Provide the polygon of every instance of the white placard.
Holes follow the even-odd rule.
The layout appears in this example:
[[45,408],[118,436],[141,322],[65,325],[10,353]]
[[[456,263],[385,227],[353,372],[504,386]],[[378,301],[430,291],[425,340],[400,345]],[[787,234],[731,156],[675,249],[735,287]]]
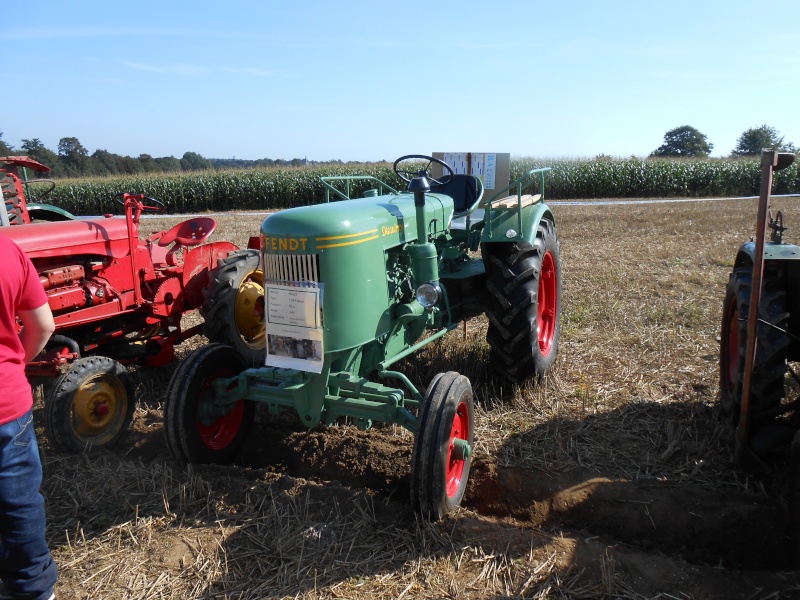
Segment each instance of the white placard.
[[316,286],[292,286],[267,283],[265,293],[265,299],[267,304],[266,321],[267,350],[265,364],[269,366],[295,369],[308,372],[321,373],[324,354],[321,320],[320,288]]

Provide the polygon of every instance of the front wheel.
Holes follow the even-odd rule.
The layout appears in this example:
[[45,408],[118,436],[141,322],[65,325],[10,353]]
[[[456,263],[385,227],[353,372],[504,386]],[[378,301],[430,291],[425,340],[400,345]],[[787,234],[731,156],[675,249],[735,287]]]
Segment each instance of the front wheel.
[[[790,339],[784,332],[788,329],[789,317],[786,287],[781,266],[765,263],[761,299],[758,315],[760,322],[757,328],[757,350],[751,376],[750,399],[750,413],[754,416],[761,412],[778,406],[785,395],[784,387]],[[730,275],[723,307],[720,356],[720,388],[721,412],[734,424],[738,423],[743,389],[748,317],[752,282],[752,265],[736,268]],[[767,423],[761,420],[757,423],[761,426]]]
[[458,508],[464,496],[471,464],[474,444],[474,410],[472,388],[469,379],[455,372],[439,373],[429,385],[417,425],[412,456],[411,481],[411,493],[412,505],[424,516],[433,520],[439,519]]
[[552,366],[557,356],[560,333],[561,293],[561,276],[562,268],[559,244],[554,223],[547,219],[541,219],[533,245],[526,242],[492,244],[489,249],[487,263],[487,286],[490,298],[486,311],[489,322],[487,341],[491,349],[491,363],[502,376],[511,382],[520,383],[531,378],[539,382]]
[[240,250],[219,261],[217,266],[210,274],[210,282],[206,292],[206,299],[201,311],[205,321],[204,332],[211,341],[231,346],[241,354],[249,366],[256,366],[264,363],[266,356],[264,282],[258,250]]
[[230,346],[213,344],[197,349],[185,358],[170,380],[167,392],[164,413],[164,427],[168,449],[175,459],[188,463],[212,463],[223,464],[231,462],[238,453],[252,425],[255,407],[251,401],[240,400],[226,407],[215,404],[212,385],[215,379],[233,377],[245,369],[244,358]]
[[50,388],[45,398],[45,431],[50,442],[58,451],[73,452],[114,446],[126,432],[132,419],[136,401],[134,384],[128,371],[123,365],[107,357],[93,356],[75,360]]

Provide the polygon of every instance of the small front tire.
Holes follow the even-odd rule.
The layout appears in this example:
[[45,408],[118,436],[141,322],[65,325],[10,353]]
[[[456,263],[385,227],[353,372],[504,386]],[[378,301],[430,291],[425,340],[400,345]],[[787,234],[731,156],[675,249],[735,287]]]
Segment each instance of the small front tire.
[[63,452],[78,452],[86,450],[111,448],[122,438],[131,423],[136,403],[135,388],[130,374],[124,366],[109,357],[93,356],[78,359],[71,363],[66,371],[62,373],[46,394],[44,406],[46,435],[53,447]]
[[212,384],[215,379],[233,377],[245,369],[244,358],[231,347],[219,344],[213,344],[197,349],[185,358],[172,377],[168,386],[164,416],[164,427],[168,450],[175,459],[187,463],[210,463],[223,464],[230,463],[237,455],[252,426],[255,408],[252,401],[240,400],[230,406],[226,413],[214,404]]
[[472,389],[469,379],[455,372],[439,373],[429,385],[418,421],[412,457],[411,480],[411,500],[415,510],[431,520],[441,519],[459,507],[465,493],[472,460],[472,450],[474,446],[474,410]]

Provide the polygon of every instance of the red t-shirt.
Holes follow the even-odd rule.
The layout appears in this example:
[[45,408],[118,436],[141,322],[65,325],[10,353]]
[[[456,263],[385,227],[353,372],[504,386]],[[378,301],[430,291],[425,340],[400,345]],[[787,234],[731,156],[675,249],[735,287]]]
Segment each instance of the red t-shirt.
[[24,364],[25,353],[17,331],[16,316],[18,310],[33,310],[47,304],[47,296],[31,261],[15,243],[4,235],[0,235],[0,306],[0,425],[24,415],[32,406],[31,388],[24,372]]

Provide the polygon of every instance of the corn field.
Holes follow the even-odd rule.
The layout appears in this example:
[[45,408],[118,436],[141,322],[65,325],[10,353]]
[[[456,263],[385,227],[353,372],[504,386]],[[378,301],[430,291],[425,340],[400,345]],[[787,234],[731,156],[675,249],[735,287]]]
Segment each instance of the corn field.
[[[137,176],[121,178],[102,178],[60,181],[54,191],[43,200],[77,214],[88,215],[119,212],[113,196],[124,192],[144,194],[164,202],[169,213],[241,210],[275,210],[318,203],[324,200],[325,194],[320,178],[326,176],[371,175],[398,189],[404,189],[387,162],[373,164],[296,167],[222,171],[203,171],[186,174]],[[588,198],[717,197],[758,195],[761,167],[758,160],[733,159],[688,160],[648,159],[546,160],[518,158],[511,162],[511,181],[531,168],[552,167],[546,178],[545,198],[553,200]],[[796,162],[792,167],[776,173],[773,194],[800,192],[800,173]],[[354,182],[351,191],[355,197],[373,185],[367,182]]]

